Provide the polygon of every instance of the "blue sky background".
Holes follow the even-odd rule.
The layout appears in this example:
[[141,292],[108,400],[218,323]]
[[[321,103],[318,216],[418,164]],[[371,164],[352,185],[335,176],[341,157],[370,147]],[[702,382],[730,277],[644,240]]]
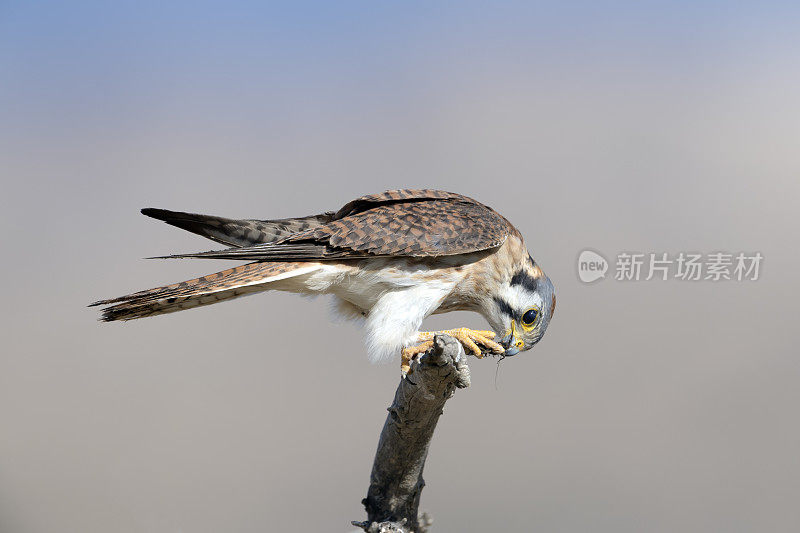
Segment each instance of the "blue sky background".
[[[744,4],[724,2],[608,3],[582,2],[559,6],[548,3],[473,3],[412,5],[407,3],[253,3],[43,2],[38,4],[6,2],[0,8],[4,101],[15,124],[42,128],[74,121],[86,129],[145,120],[143,109],[156,116],[189,114],[190,106],[206,106],[208,121],[223,118],[257,122],[297,113],[390,112],[439,105],[452,98],[498,82],[532,88],[578,84],[592,90],[640,91],[643,87],[676,88],[710,91],[746,71],[792,68],[795,58],[797,4]],[[242,102],[259,101],[258,108],[243,107]]]

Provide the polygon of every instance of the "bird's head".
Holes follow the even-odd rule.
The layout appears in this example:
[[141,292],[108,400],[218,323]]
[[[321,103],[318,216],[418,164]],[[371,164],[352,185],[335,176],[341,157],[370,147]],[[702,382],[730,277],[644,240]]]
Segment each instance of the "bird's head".
[[512,273],[510,278],[502,280],[488,303],[487,318],[497,334],[498,341],[505,349],[505,356],[512,356],[532,348],[543,336],[553,315],[556,303],[553,284],[529,255],[527,261]]

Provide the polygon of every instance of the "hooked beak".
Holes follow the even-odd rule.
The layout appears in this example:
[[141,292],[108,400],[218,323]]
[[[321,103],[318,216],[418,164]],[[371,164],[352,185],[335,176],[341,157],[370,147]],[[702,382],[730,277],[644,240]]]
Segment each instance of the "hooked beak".
[[501,346],[505,349],[504,354],[507,357],[513,356],[519,353],[519,348],[521,348],[523,344],[523,341],[517,339],[515,333],[515,327],[512,322],[511,330],[500,342]]

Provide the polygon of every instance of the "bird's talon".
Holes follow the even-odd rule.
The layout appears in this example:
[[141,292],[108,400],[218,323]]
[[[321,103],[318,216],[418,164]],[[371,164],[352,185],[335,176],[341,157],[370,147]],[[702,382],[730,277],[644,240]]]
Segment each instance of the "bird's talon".
[[425,352],[433,346],[433,340],[425,340],[425,341],[417,345],[404,348],[401,353],[401,372],[404,377],[410,372],[411,367],[411,363],[416,356]]
[[[421,332],[419,335],[419,340],[429,342],[438,334],[447,334],[457,339],[462,345],[466,353],[473,355],[478,358],[483,358],[489,353],[502,353],[503,349],[501,345],[491,339],[495,337],[496,333],[492,331],[480,330],[474,330],[467,328],[459,328],[455,329],[434,332]],[[490,350],[485,353],[481,346]]]

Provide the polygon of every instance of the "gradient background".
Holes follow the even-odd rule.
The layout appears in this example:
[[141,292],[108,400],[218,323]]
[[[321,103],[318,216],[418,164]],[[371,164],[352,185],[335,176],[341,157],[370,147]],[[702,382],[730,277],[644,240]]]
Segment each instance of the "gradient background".
[[[486,531],[611,532],[791,531],[800,528],[800,362],[797,357],[798,221],[800,202],[800,8],[783,5],[704,2],[434,4],[350,2],[273,4],[226,2],[27,3],[0,1],[0,146],[3,304],[0,367],[0,530],[7,533],[345,531],[359,518],[377,438],[398,379],[397,365],[368,365],[357,326],[330,322],[328,302],[272,293],[182,313],[123,324],[100,324],[87,302],[215,271],[234,263],[143,261],[149,255],[214,248],[216,244],[138,215],[138,208],[152,206],[237,217],[286,217],[335,209],[356,196],[395,187],[433,187],[462,192],[493,206],[515,223],[556,287],[559,313],[537,349],[502,363],[495,388],[495,362],[471,360],[473,385],[449,402],[429,454],[422,506],[434,514],[434,532]],[[578,282],[575,258],[587,246],[613,257],[620,251],[759,251],[766,257],[758,282]],[[428,326],[484,326],[478,315],[452,314],[430,320]]]

